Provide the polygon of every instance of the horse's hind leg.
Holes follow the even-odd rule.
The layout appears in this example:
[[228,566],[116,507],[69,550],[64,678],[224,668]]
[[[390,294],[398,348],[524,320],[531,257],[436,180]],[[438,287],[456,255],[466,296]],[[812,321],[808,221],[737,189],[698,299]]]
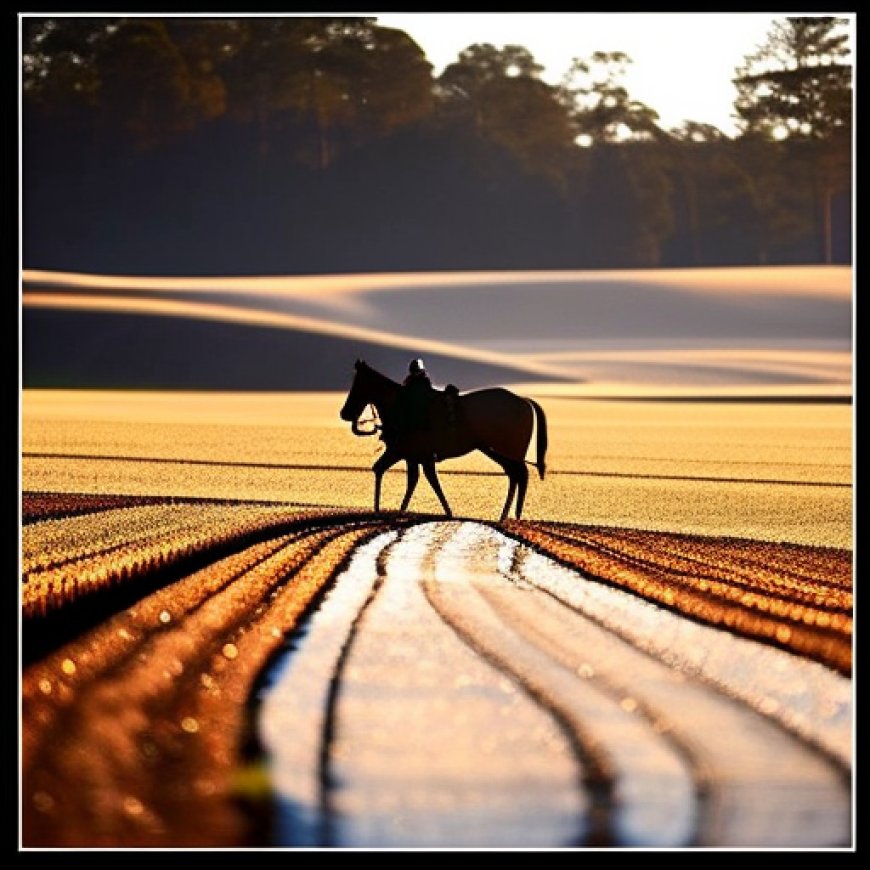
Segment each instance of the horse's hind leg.
[[499,522],[503,522],[508,518],[513,500],[517,494],[516,516],[520,517],[522,511],[528,483],[528,470],[522,461],[511,459],[487,448],[481,451],[489,458],[501,466],[509,481],[507,497],[500,517]]
[[529,478],[529,472],[525,462],[517,462],[514,468],[514,477],[517,483],[516,518],[520,520],[524,504]]
[[441,487],[434,461],[428,460],[422,464],[424,473],[433,490],[438,498],[448,518],[452,518],[452,512]]
[[419,465],[415,462],[408,460],[406,461],[407,471],[407,478],[405,494],[400,507],[400,511],[406,511],[416,487],[419,477]]
[[499,522],[504,522],[508,517],[513,499],[517,489],[517,482],[513,473],[506,469],[509,479],[509,484],[507,497],[500,517]]

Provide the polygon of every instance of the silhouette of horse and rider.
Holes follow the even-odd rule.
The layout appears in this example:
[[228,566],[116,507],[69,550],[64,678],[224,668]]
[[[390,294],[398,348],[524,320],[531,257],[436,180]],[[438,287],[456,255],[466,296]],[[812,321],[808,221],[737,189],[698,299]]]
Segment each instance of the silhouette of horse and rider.
[[[404,459],[407,470],[406,488],[400,510],[406,510],[416,487],[421,466],[447,517],[453,514],[438,480],[436,464],[442,460],[462,456],[477,450],[501,466],[509,481],[508,492],[500,520],[506,520],[516,495],[515,517],[521,517],[528,485],[528,464],[535,465],[543,480],[547,445],[547,421],[543,410],[537,402],[502,388],[488,388],[462,393],[452,384],[441,390],[434,388],[421,359],[413,359],[407,376],[401,385],[360,360],[356,361],[353,381],[340,415],[341,419],[352,424],[352,431],[358,436],[379,434],[386,448],[372,468],[375,475],[374,510],[379,511],[383,474],[394,465]],[[364,430],[360,422],[361,415],[371,405],[380,422],[373,430]],[[536,428],[536,461],[528,462],[525,456]]]

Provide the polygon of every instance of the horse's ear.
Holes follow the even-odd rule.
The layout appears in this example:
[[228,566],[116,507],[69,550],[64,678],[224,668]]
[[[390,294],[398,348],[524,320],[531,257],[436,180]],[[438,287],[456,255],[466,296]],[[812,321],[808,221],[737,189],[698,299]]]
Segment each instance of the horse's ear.
[[363,363],[361,359],[357,358],[357,359],[354,366],[357,371],[362,367]]

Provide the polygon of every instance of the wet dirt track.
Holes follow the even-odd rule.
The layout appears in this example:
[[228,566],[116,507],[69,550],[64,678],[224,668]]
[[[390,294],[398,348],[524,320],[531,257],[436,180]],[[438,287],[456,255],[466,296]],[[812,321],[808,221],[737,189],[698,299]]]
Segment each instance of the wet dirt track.
[[[849,712],[848,680],[815,663],[696,623],[691,637],[685,637],[685,619],[621,592],[620,627],[606,625],[599,602],[571,602],[557,587],[597,586],[488,527],[467,523],[431,523],[377,538],[361,550],[308,627],[303,642],[276,671],[261,712],[261,729],[281,794],[277,841],[290,845],[389,847],[729,846],[746,847],[839,846],[850,840],[849,738],[829,711]],[[798,688],[777,697],[754,698],[754,672],[772,668]],[[305,745],[284,738],[304,712],[304,733],[321,735]],[[706,667],[690,663],[699,647],[706,650]],[[803,717],[801,729],[790,725],[810,708],[828,711]],[[716,647],[727,649],[727,660],[717,663]],[[649,649],[649,636],[658,638],[659,653]]]

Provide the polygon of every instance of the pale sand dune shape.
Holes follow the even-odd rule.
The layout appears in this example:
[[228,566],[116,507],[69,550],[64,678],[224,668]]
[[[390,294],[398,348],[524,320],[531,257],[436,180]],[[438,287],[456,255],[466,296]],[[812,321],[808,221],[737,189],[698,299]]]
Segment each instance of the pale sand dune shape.
[[739,403],[767,401],[777,403],[825,402],[850,403],[852,395],[849,385],[821,383],[768,383],[738,384],[730,383],[708,384],[691,383],[686,381],[665,383],[614,380],[614,371],[608,370],[606,379],[590,383],[545,383],[521,382],[509,384],[512,390],[522,393],[532,393],[541,398],[635,401],[681,401],[704,400]]
[[614,360],[639,363],[656,362],[677,364],[685,361],[700,362],[707,360],[718,365],[729,365],[741,366],[752,362],[762,365],[794,366],[799,368],[805,364],[808,357],[812,357],[817,365],[823,365],[833,369],[838,368],[851,355],[838,351],[815,350],[811,349],[803,350],[723,348],[700,348],[696,349],[645,349],[583,350],[530,354],[530,358],[540,361],[577,362]]
[[33,308],[60,309],[101,312],[107,311],[134,314],[147,314],[217,321],[254,326],[276,327],[367,342],[406,350],[410,353],[436,353],[471,361],[522,369],[529,373],[558,379],[564,376],[558,367],[532,361],[517,364],[513,357],[495,352],[479,350],[432,339],[395,335],[383,331],[345,325],[314,318],[211,303],[85,295],[72,297],[52,294],[24,294],[24,304]]
[[821,266],[578,272],[507,272],[341,275],[273,277],[153,278],[25,271],[22,301],[25,309],[157,316],[289,331],[403,352],[449,358],[461,365],[499,366],[536,381],[706,389],[782,387],[827,388],[839,396],[852,394],[852,269]]
[[192,300],[203,299],[240,308],[324,317],[344,324],[430,338],[449,338],[477,345],[499,341],[531,341],[540,348],[541,341],[654,338],[721,337],[809,339],[813,337],[849,340],[851,271],[847,266],[753,269],[645,270],[622,272],[564,272],[448,273],[288,277],[284,278],[119,278],[26,272],[24,288],[30,302],[34,293],[50,289],[70,296],[86,292],[94,297],[147,295]]
[[340,274],[334,275],[203,277],[156,277],[101,275],[34,270],[23,270],[23,282],[47,286],[115,290],[123,289],[156,292],[254,292],[261,294],[322,297],[328,295],[454,286],[474,287],[501,284],[538,282],[607,285],[638,282],[676,287],[700,293],[721,292],[760,295],[788,293],[798,295],[847,298],[851,293],[851,268],[842,266],[774,266],[764,267],[591,271],[558,270]]
[[[683,352],[656,351],[636,352],[628,351],[594,352],[561,356],[558,360],[564,373],[572,372],[577,380],[592,383],[606,381],[625,384],[724,385],[761,385],[775,382],[781,385],[796,384],[840,385],[846,387],[851,383],[852,359],[850,352],[802,351],[783,352],[708,350]],[[539,362],[555,360],[548,355],[530,357]]]
[[666,382],[669,376],[675,383],[768,383],[773,380],[783,383],[851,384],[853,355],[848,351],[715,348],[672,350],[600,350],[528,355],[528,359],[541,363],[556,363],[573,372],[579,381],[597,382],[608,379],[637,384]]

